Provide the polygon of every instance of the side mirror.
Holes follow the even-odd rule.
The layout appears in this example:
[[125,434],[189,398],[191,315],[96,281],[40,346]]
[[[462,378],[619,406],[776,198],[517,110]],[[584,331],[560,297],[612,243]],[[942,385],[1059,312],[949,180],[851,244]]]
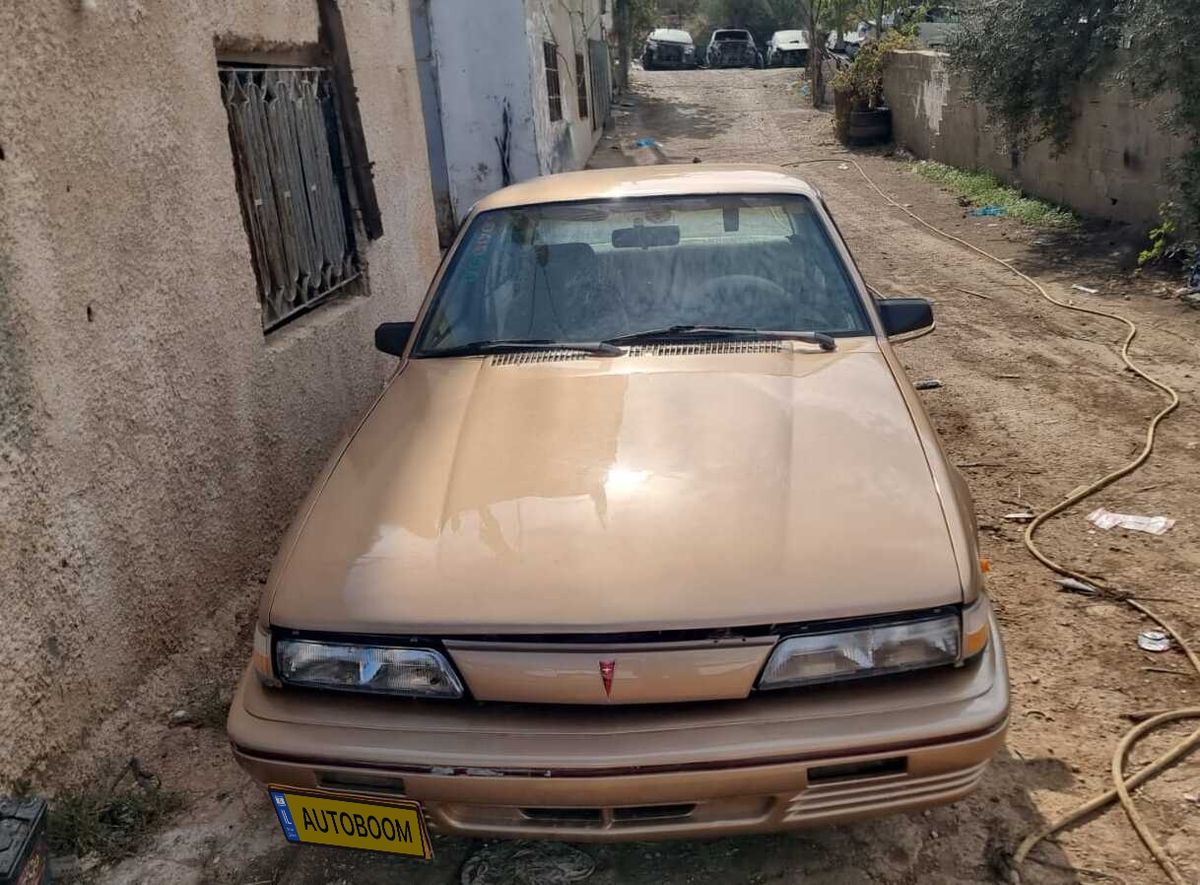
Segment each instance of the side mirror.
[[889,338],[927,332],[934,328],[934,319],[931,302],[923,298],[892,298],[875,301],[886,334]]
[[381,352],[398,357],[402,357],[414,327],[414,322],[401,322],[397,323],[383,323],[377,327],[374,334],[375,346]]

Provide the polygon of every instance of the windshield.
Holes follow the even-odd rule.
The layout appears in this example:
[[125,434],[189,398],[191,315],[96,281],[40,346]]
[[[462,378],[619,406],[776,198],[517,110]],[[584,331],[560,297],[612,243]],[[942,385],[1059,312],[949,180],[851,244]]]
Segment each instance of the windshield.
[[585,342],[602,340],[675,325],[724,326],[780,331],[815,331],[838,335],[871,335],[863,306],[811,200],[799,195],[727,195],[723,194],[538,205],[490,211],[476,216],[457,248],[420,331],[413,355],[428,356],[483,341]]

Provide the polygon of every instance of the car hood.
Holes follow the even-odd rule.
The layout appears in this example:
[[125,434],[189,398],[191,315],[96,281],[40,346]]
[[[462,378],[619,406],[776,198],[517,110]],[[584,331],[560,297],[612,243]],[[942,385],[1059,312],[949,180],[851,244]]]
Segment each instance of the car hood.
[[552,358],[543,353],[498,357],[411,360],[394,379],[301,516],[270,580],[270,621],[277,626],[313,630],[454,635],[608,632],[744,626],[879,614],[960,602],[964,596],[942,506],[918,433],[896,380],[873,339],[854,339],[830,354],[792,343],[689,345],[615,357]]

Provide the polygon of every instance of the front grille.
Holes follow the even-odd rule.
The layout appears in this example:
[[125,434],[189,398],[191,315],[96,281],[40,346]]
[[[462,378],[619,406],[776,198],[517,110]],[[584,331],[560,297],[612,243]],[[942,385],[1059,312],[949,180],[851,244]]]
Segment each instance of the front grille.
[[538,822],[583,827],[600,827],[612,824],[675,820],[689,817],[697,807],[695,803],[607,808],[520,808],[520,814],[526,819]]
[[693,804],[682,804],[617,808],[613,809],[612,814],[614,822],[624,822],[678,819],[690,816],[697,806]]
[[900,773],[832,780],[810,784],[808,788],[791,799],[785,810],[785,821],[792,823],[869,810],[879,811],[890,804],[899,804],[920,800],[934,803],[941,797],[959,795],[974,788],[982,777],[987,761],[967,768],[930,776],[915,777]]
[[540,822],[546,822],[576,824],[600,824],[602,820],[602,811],[598,808],[520,808],[521,814],[528,819]]

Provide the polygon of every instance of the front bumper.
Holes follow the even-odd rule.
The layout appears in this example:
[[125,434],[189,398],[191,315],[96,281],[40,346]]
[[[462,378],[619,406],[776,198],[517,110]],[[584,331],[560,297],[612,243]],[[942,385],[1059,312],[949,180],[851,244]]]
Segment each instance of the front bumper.
[[755,51],[748,48],[730,48],[721,50],[715,50],[709,56],[709,65],[716,67],[730,67],[751,66],[756,63],[757,55]]
[[641,707],[587,707],[419,702],[264,689],[248,670],[230,709],[229,733],[237,760],[258,782],[356,793],[373,792],[419,800],[435,833],[601,841],[729,835],[822,825],[922,808],[963,798],[976,787],[991,756],[1003,745],[1009,704],[1006,665],[995,625],[986,653],[964,667],[805,691],[773,693],[733,702]]

